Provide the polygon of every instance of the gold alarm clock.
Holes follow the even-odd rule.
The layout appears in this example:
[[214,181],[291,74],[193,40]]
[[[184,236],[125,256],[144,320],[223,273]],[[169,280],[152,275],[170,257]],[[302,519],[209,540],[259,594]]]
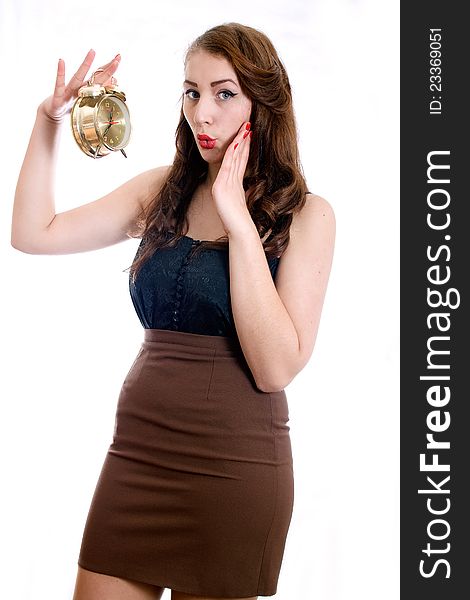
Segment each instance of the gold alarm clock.
[[93,73],[90,80],[78,90],[78,97],[71,110],[71,122],[74,138],[81,150],[87,155],[96,159],[105,156],[114,151],[120,151],[127,158],[124,149],[129,142],[131,131],[130,116],[124,92],[115,85],[103,85],[94,83],[95,74],[104,70],[99,69]]

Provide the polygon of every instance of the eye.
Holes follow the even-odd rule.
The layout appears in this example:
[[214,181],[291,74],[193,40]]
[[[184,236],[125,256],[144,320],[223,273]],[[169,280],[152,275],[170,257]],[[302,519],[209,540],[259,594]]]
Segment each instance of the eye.
[[189,89],[184,92],[185,96],[187,96],[191,99],[195,99],[189,95],[194,92],[194,93],[198,93],[196,91],[192,89]]
[[[228,90],[223,90],[218,93],[220,94],[227,94],[230,96],[228,97],[233,97],[237,94],[235,94]],[[227,99],[229,98],[225,98],[223,99]]]
[[[218,95],[225,94],[229,96],[227,98],[227,96],[220,98],[225,101],[232,97],[236,96],[237,94],[232,92],[229,90],[221,90],[218,94]],[[193,93],[198,94],[197,90],[189,89],[184,92],[185,96],[186,96],[193,100],[198,99],[195,97],[190,95]]]

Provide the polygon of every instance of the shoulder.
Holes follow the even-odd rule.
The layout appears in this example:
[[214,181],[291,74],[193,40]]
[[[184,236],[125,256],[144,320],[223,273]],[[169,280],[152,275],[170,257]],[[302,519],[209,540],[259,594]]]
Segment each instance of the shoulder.
[[306,200],[304,205],[300,211],[294,213],[291,228],[291,234],[314,227],[319,220],[323,221],[325,225],[330,226],[335,225],[335,215],[332,205],[324,198],[315,194],[310,193],[306,195]]
[[167,177],[172,165],[165,165],[147,170],[137,175],[128,182],[122,186],[122,191],[129,202],[135,206],[135,218],[131,226],[127,232],[128,237],[141,237],[144,225],[144,219],[143,214],[157,195]]
[[142,209],[146,208],[160,190],[168,175],[172,165],[166,165],[153,168],[142,173],[138,176],[140,179],[140,187],[139,202]]
[[308,250],[318,252],[322,245],[331,246],[334,240],[336,229],[336,220],[334,210],[331,204],[324,198],[315,194],[310,193],[306,195],[306,200],[304,205],[298,212],[294,213],[289,233],[290,233],[289,245],[285,252],[291,250],[290,254],[296,251],[303,252]]
[[330,203],[324,198],[318,195],[309,193],[306,197],[305,205],[293,215],[292,221],[289,231],[289,242],[280,259],[279,270],[279,281],[283,278],[290,279],[296,272],[300,278],[304,271],[305,267],[312,266],[328,276],[334,251],[336,232],[336,221],[334,211]]

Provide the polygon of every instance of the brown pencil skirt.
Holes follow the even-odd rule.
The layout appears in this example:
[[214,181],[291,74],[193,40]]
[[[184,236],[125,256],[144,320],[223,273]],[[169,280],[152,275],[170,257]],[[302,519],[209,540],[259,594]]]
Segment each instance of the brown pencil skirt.
[[293,508],[294,485],[287,399],[284,390],[272,393],[263,392],[257,388],[240,347],[232,338],[158,329],[145,329],[144,341],[123,383],[118,400],[113,440],[107,452],[92,500],[85,526],[78,561],[81,567],[96,572],[139,581],[195,595],[234,598],[275,595]]

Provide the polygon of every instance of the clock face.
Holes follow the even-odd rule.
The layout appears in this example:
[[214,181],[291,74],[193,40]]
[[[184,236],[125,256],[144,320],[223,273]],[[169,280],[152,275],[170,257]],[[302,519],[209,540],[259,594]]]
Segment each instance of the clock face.
[[120,98],[109,96],[104,96],[97,105],[95,111],[95,126],[100,138],[104,145],[113,150],[118,150],[125,147],[128,143],[131,131],[129,112],[127,106]]

